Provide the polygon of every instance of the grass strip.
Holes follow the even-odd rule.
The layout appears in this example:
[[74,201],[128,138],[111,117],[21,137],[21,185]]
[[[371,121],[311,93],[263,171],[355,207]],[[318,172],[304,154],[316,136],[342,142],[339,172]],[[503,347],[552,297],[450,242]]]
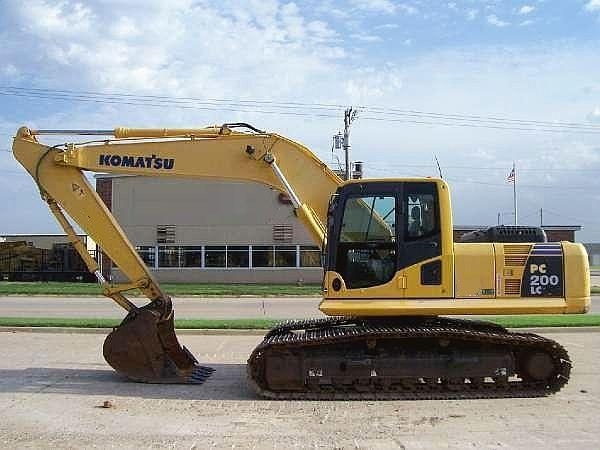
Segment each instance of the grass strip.
[[600,326],[600,314],[596,313],[573,315],[546,315],[500,316],[478,317],[478,319],[492,322],[507,328],[524,328],[547,327],[575,327]]
[[[180,284],[170,283],[160,283],[163,290],[173,296],[231,296],[235,297],[248,295],[249,296],[320,296],[320,285],[311,284],[299,286],[292,284],[275,285],[267,284],[227,284],[185,283]],[[56,295],[101,296],[101,288],[95,283],[45,282],[0,282],[0,295]],[[135,295],[139,292],[130,290],[130,295]]]
[[[587,314],[583,315],[537,315],[515,316],[474,316],[473,320],[483,320],[495,323],[508,328],[551,327],[567,327],[600,326],[600,314]],[[119,319],[58,318],[22,318],[0,317],[0,326],[21,327],[55,327],[78,328],[112,328],[121,323]],[[177,319],[174,327],[181,329],[269,329],[282,320],[268,319],[232,319],[224,320],[202,319]]]

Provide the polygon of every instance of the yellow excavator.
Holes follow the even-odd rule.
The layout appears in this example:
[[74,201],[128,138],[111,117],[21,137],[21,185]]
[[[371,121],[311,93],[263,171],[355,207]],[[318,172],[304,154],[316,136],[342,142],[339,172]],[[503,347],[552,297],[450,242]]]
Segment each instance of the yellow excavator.
[[[305,147],[287,138],[239,122],[212,127],[193,129],[39,130],[20,127],[13,143],[13,154],[33,178],[47,204],[102,287],[104,293],[128,312],[122,323],[110,333],[104,344],[104,358],[116,371],[136,381],[155,383],[203,383],[213,370],[200,364],[186,348],[180,345],[175,334],[171,299],[160,287],[112,215],[84,175],[84,171],[154,176],[236,180],[262,183],[288,195],[295,213],[322,249],[324,274],[320,310],[330,317],[311,320],[287,321],[271,329],[249,357],[247,368],[250,383],[261,396],[277,399],[412,399],[546,396],[559,390],[569,379],[571,362],[565,348],[553,341],[534,334],[510,332],[489,322],[443,317],[449,315],[538,314],[584,314],[590,307],[589,265],[583,245],[567,242],[528,242],[528,230],[521,228],[496,230],[491,238],[465,243],[454,243],[449,187],[442,179],[422,178],[342,180]],[[67,215],[89,235],[117,265],[130,282],[113,285],[107,282],[75,233]],[[97,135],[88,142],[49,146],[38,142],[38,135]],[[139,308],[124,295],[130,290],[139,290],[151,303]]]

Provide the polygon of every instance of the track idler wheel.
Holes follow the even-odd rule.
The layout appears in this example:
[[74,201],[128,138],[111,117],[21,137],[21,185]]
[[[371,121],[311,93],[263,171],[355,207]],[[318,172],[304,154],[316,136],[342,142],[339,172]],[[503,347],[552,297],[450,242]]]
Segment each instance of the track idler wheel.
[[105,360],[119,373],[135,381],[149,383],[196,384],[202,383],[210,376],[214,369],[199,365],[195,357],[184,347],[180,345],[175,334],[173,314],[170,299],[165,300],[157,300],[143,307],[130,312],[123,322],[108,335],[104,343],[103,350]]
[[529,379],[537,381],[551,380],[553,376],[557,373],[557,369],[551,355],[545,352],[537,351],[535,352],[529,352],[524,355],[521,355],[521,365],[524,371],[524,375]]

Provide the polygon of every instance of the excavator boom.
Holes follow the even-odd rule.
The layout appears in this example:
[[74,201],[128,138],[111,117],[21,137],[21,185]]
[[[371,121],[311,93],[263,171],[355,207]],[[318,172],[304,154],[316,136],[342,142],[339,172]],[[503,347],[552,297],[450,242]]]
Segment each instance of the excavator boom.
[[[174,332],[174,316],[170,297],[164,293],[111,213],[85,177],[84,171],[195,178],[238,179],[263,183],[289,195],[297,215],[307,226],[317,244],[322,246],[325,238],[326,199],[342,181],[307,149],[279,135],[265,133],[243,123],[196,129],[139,129],[117,128],[113,130],[31,130],[25,127],[18,130],[13,147],[13,154],[35,180],[42,197],[101,286],[104,295],[111,298],[128,312],[126,318],[107,338],[104,345],[104,358],[118,372],[137,381],[160,383],[201,383],[211,374],[211,369],[200,365],[188,350],[180,345]],[[95,260],[90,256],[68,220],[67,215],[89,235],[116,264],[128,279],[128,283],[112,286],[104,279]],[[112,135],[114,138],[80,145],[70,144],[51,147],[38,142],[37,135]],[[125,296],[125,292],[136,289],[151,301],[140,309]],[[233,131],[237,127],[246,128],[249,132]],[[308,176],[312,183],[300,182]],[[300,188],[294,191],[292,184]]]

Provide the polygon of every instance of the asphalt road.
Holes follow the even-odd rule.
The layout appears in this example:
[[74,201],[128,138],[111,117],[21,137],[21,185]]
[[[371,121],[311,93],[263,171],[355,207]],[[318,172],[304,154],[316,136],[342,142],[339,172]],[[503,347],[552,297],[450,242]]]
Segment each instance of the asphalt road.
[[[196,318],[219,319],[246,318],[270,318],[281,319],[314,317],[321,314],[318,309],[320,298],[315,297],[301,298],[252,298],[248,297],[236,298],[173,298],[176,318]],[[99,318],[122,318],[126,312],[109,298],[83,297],[79,298],[65,297],[0,297],[0,317],[76,317]],[[133,299],[139,302],[144,303],[142,299]]]
[[[320,299],[315,297],[299,298],[245,298],[173,298],[176,318],[234,319],[239,318],[265,318],[282,319],[316,317],[322,315],[318,309]],[[75,318],[79,317],[92,318],[123,318],[126,312],[108,298],[84,297],[79,298],[69,297],[37,297],[12,296],[8,297],[0,297],[0,317],[50,317]],[[592,297],[591,312],[600,313],[600,296],[596,295]]]
[[[179,338],[203,362],[217,369],[205,385],[151,385],[128,382],[117,376],[102,360],[101,349],[104,335],[0,332],[0,448],[175,448],[188,449],[227,448],[290,449],[294,448],[361,449],[513,448],[518,449],[598,449],[600,433],[600,381],[600,332],[550,332],[545,335],[562,343],[568,350],[574,363],[571,379],[562,391],[548,398],[447,401],[326,402],[270,401],[257,398],[245,380],[245,362],[260,336],[213,336],[183,335]],[[110,401],[110,408],[101,408],[105,401]]]

